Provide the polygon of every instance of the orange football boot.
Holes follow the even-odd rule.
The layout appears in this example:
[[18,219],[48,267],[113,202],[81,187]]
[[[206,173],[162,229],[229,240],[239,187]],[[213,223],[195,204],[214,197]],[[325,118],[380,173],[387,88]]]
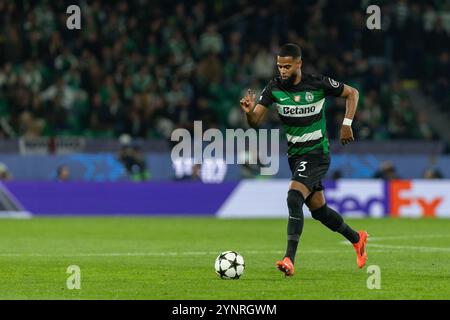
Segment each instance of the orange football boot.
[[289,257],[285,257],[282,261],[277,261],[276,263],[276,267],[281,271],[285,273],[285,276],[289,277],[294,275],[294,266],[290,258]]
[[362,231],[358,231],[360,238],[358,242],[353,244],[353,246],[356,252],[357,256],[357,264],[359,268],[363,268],[365,266],[367,258],[366,246],[368,235],[369,234],[365,231],[361,230]]

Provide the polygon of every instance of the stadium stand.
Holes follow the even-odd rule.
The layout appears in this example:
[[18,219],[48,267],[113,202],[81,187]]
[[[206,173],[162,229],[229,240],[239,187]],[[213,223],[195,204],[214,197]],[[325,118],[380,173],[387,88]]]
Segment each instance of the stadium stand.
[[[305,72],[319,72],[356,86],[362,95],[354,129],[359,140],[380,141],[399,139],[439,140],[438,129],[429,126],[427,110],[417,113],[406,90],[414,86],[430,97],[439,105],[442,116],[447,117],[450,100],[450,63],[449,59],[450,11],[447,1],[381,1],[383,15],[381,31],[366,29],[363,1],[348,1],[344,3],[331,1],[294,1],[288,0],[262,1],[255,5],[248,1],[229,0],[223,1],[82,1],[82,30],[70,31],[65,26],[67,1],[12,1],[0,3],[0,14],[5,20],[0,26],[0,137],[78,136],[115,138],[124,133],[141,138],[167,138],[175,127],[191,127],[194,119],[203,120],[207,127],[246,127],[237,101],[248,86],[258,92],[275,71],[274,56],[279,45],[285,42],[296,42],[302,46]],[[336,138],[345,108],[343,100],[329,101],[328,129],[330,138]],[[274,113],[264,126],[277,127],[278,121]]]

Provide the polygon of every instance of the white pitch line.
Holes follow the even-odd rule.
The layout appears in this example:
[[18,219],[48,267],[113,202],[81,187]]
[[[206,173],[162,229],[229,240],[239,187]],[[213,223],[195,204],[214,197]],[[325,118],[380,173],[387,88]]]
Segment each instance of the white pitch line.
[[450,238],[450,234],[435,234],[433,235],[407,235],[395,236],[369,237],[369,240],[372,241],[394,240],[398,240],[405,239],[409,240],[410,239],[424,239],[443,238]]
[[446,252],[450,252],[450,248],[448,247],[437,247],[417,246],[404,246],[392,245],[372,244],[367,244],[367,248],[374,247],[390,249],[409,250],[415,250],[427,252],[434,252],[438,251]]
[[[204,252],[198,251],[200,252],[149,252],[117,253],[84,253],[62,254],[48,254],[32,253],[28,254],[24,253],[1,253],[0,257],[121,257],[126,256],[130,257],[137,256],[159,256],[163,257],[178,256],[194,256],[209,255],[213,255],[217,256],[221,252]],[[279,254],[283,253],[283,251],[246,251],[245,254]],[[324,251],[321,253],[328,253],[331,251]]]
[[[450,238],[450,234],[445,234],[425,235],[410,235],[390,236],[384,236],[378,237],[370,236],[370,234],[369,233],[368,244],[369,246],[374,241],[395,240],[400,240],[405,239],[403,240],[418,239],[424,239],[443,238]],[[339,242],[341,244],[350,244],[348,241],[344,240]]]
[[[33,253],[0,253],[0,257],[134,257],[149,257],[153,256],[157,257],[188,256],[216,255],[220,252],[195,251],[189,251],[185,252],[134,252],[112,253],[73,253],[55,254]],[[368,246],[370,252],[388,253],[388,250],[370,250],[370,249],[375,247],[387,249],[409,250],[413,250],[425,252],[450,252],[450,248],[446,247],[409,246],[404,246],[384,244],[374,244],[373,241],[404,239],[448,238],[450,235],[446,234],[439,234],[435,235],[405,235],[397,236],[375,237],[369,237]],[[319,254],[342,253],[342,250],[305,250],[299,249],[299,253],[310,254]],[[242,255],[253,254],[283,254],[283,251],[279,250],[270,250],[266,251],[258,250],[242,251]],[[341,241],[340,244],[350,245],[349,241]]]
[[[84,253],[62,254],[23,253],[0,253],[0,257],[133,257],[158,256],[162,257],[179,256],[197,256],[208,255],[217,256],[221,252],[205,252],[199,251],[197,252],[147,252],[113,253]],[[300,254],[319,254],[340,253],[347,252],[344,250],[301,250],[301,249],[297,252]],[[277,249],[272,251],[244,251],[240,252],[244,255],[253,254],[282,254],[285,252]],[[373,250],[370,252],[386,252],[388,251],[382,250]]]

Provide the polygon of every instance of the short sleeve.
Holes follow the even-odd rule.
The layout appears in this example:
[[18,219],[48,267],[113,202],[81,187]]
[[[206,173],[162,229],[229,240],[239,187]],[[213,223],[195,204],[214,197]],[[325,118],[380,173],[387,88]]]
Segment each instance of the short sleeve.
[[326,96],[337,96],[335,97],[341,96],[342,93],[344,89],[344,84],[329,77],[323,75],[322,80],[322,85]]
[[260,104],[268,108],[271,106],[274,101],[272,94],[272,85],[270,82],[262,91],[259,97],[258,102]]

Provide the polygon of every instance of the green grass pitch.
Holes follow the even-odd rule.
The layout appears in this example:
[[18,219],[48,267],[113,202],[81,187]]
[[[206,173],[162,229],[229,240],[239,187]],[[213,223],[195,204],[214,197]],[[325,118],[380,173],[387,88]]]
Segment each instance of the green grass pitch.
[[[450,219],[346,219],[356,229],[366,229],[369,233],[367,266],[363,269],[357,269],[353,248],[339,234],[331,232],[317,221],[306,219],[297,259],[295,277],[285,278],[274,266],[276,260],[283,256],[285,245],[286,219],[233,220],[210,218],[153,218],[131,217],[70,218],[34,218],[27,220],[0,220],[0,299],[265,299],[450,299]],[[244,256],[246,264],[245,274],[238,280],[220,280],[214,272],[214,260],[219,253],[227,250],[235,250]],[[81,290],[69,290],[66,285],[69,265],[78,265],[81,270]],[[371,265],[378,265],[381,271],[381,289],[367,289],[367,268]]]

